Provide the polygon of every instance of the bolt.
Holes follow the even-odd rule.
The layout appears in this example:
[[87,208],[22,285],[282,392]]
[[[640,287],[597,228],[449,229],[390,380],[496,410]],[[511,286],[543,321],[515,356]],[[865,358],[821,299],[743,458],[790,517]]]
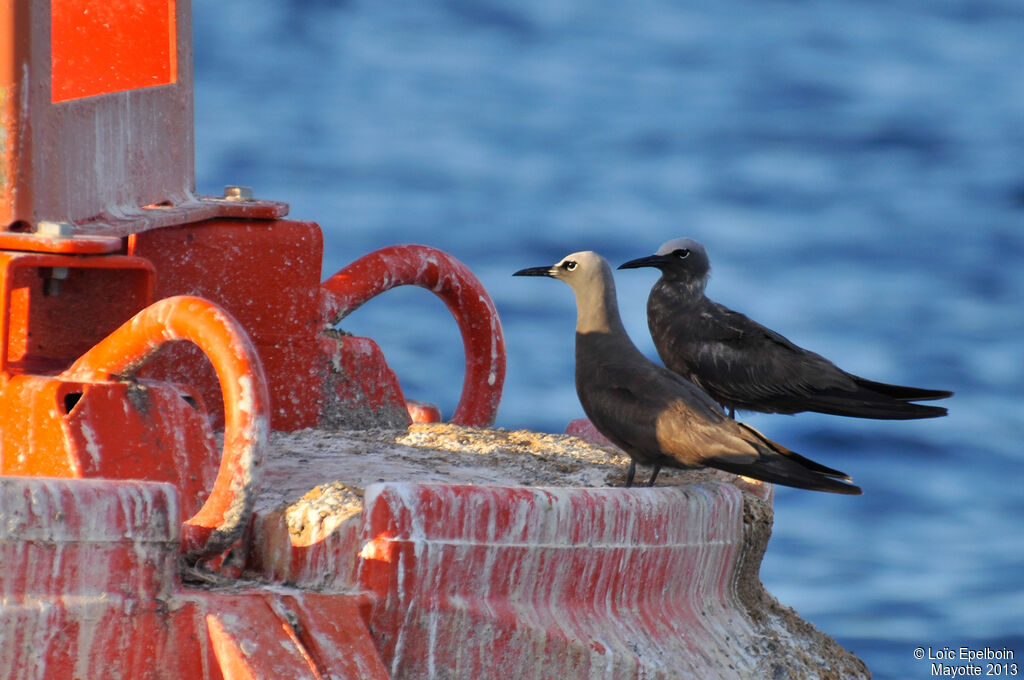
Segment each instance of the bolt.
[[69,223],[46,220],[40,220],[37,224],[36,231],[37,235],[57,237],[70,237],[74,235],[74,225]]
[[56,297],[60,295],[62,288],[62,282],[67,279],[69,275],[69,271],[67,267],[54,267],[50,268],[43,268],[41,272],[44,277],[44,297]]
[[254,196],[252,187],[239,186],[235,186],[226,186],[224,190],[224,199],[231,201],[252,201]]

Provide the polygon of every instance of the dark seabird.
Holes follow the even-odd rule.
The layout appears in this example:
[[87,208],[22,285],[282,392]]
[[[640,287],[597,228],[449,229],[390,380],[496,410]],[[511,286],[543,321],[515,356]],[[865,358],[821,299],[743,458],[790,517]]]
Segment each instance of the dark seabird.
[[661,271],[661,278],[654,284],[647,302],[648,325],[659,355],[668,368],[699,386],[727,409],[789,414],[806,411],[845,416],[880,419],[919,419],[946,415],[946,408],[912,403],[950,397],[952,392],[894,385],[871,381],[843,371],[821,355],[799,347],[781,335],[740,314],[708,299],[704,294],[711,266],[703,245],[691,239],[683,238],[665,242],[654,255],[626,262],[618,269],[654,267]]
[[719,406],[691,382],[648,360],[634,345],[621,324],[612,273],[607,261],[590,251],[571,254],[555,265],[521,270],[515,276],[545,276],[565,281],[574,291],[577,304],[576,349],[576,389],[583,409],[598,430],[632,457],[626,485],[631,486],[637,462],[655,467],[648,485],[652,486],[662,466],[681,468],[713,467],[747,477],[800,488],[847,494],[861,494],[860,488],[840,480],[850,480],[844,473],[828,468],[772,442],[752,428],[727,417]]

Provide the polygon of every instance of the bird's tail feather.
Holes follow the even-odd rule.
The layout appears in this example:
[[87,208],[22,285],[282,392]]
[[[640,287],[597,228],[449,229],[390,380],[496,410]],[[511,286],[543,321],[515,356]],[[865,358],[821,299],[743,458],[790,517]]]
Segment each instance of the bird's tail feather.
[[741,427],[755,438],[760,454],[758,459],[750,463],[739,463],[725,459],[716,458],[703,461],[709,466],[764,481],[805,489],[853,495],[859,495],[863,491],[857,486],[849,483],[850,477],[844,473],[811,460],[769,439],[752,427],[741,423]]
[[760,480],[803,489],[851,495],[860,495],[863,491],[857,486],[809,469],[802,466],[793,459],[779,455],[769,455],[747,464],[739,464],[714,458],[703,462],[708,465],[729,472]]
[[943,407],[918,404],[898,399],[881,398],[868,392],[863,400],[857,401],[846,395],[833,398],[823,394],[816,395],[814,403],[808,410],[831,415],[887,420],[907,420],[939,417],[947,415],[947,409]]
[[856,376],[851,376],[857,385],[877,393],[883,394],[894,399],[905,402],[916,401],[927,401],[948,398],[954,394],[950,391],[920,388],[883,383],[872,381]]
[[840,471],[816,462],[797,453],[780,444],[769,439],[753,427],[739,422],[740,427],[754,435],[758,440],[762,444],[771,451],[777,453],[790,459],[799,464],[806,469],[828,476],[848,481],[851,480],[850,476]]

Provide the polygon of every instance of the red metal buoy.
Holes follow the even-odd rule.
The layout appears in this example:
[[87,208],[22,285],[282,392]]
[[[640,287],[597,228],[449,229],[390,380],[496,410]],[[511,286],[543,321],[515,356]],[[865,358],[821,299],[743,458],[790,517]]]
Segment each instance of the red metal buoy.
[[[394,678],[528,678],[751,677],[767,655],[783,655],[807,629],[777,628],[771,617],[748,615],[767,529],[750,541],[753,514],[770,515],[769,506],[722,482],[649,489],[530,487],[538,478],[517,476],[532,460],[506,449],[513,439],[546,458],[552,436],[514,433],[473,452],[469,462],[498,461],[498,471],[467,481],[448,457],[494,422],[505,379],[505,345],[498,311],[467,265],[428,245],[398,245],[365,254],[322,283],[323,235],[318,224],[286,219],[289,206],[235,185],[216,198],[195,193],[190,0],[11,0],[0,14],[0,679],[25,680],[130,678],[134,680],[383,680]],[[334,328],[352,310],[397,285],[418,285],[440,296],[459,326],[466,356],[462,392],[444,443],[419,447],[411,422],[439,422],[437,407],[407,400],[376,342]],[[318,459],[270,443],[312,434],[321,453],[359,429],[378,436],[338,470],[339,450]],[[392,445],[428,469],[429,481],[411,482],[413,463],[390,460],[353,486],[348,469],[378,459]],[[558,475],[587,466],[579,457],[553,460]],[[799,653],[806,658],[822,645],[806,643]]]

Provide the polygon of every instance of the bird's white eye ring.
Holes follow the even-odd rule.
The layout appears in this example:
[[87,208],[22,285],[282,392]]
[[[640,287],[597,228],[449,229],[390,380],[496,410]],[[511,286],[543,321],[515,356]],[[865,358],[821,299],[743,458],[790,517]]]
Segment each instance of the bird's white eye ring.
[[577,266],[577,262],[573,261],[567,261],[562,265],[565,270],[570,271],[575,270]]
[[675,250],[672,254],[679,259],[683,259],[687,258],[690,254],[690,249],[679,249]]

